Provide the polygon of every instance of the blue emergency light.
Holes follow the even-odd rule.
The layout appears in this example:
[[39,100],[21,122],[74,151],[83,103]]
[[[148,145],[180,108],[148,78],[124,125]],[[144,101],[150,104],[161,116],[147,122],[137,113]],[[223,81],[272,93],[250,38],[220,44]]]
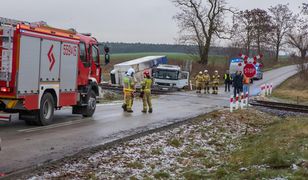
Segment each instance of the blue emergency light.
[[231,63],[238,63],[243,62],[243,60],[239,58],[235,58],[237,59],[231,59]]

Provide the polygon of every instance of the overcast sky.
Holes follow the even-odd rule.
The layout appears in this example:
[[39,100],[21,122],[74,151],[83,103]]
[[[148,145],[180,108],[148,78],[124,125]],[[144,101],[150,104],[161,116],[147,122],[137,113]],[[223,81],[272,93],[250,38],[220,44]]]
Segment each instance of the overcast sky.
[[[125,42],[171,43],[175,43],[175,39],[178,31],[176,24],[172,18],[176,14],[177,10],[173,5],[170,0],[0,0],[1,4],[0,9],[0,16],[4,17],[30,21],[46,21],[51,26],[63,28],[74,28],[81,32],[91,32],[100,41]],[[284,4],[289,3],[292,10],[297,11],[302,2],[308,1],[306,0],[226,0],[231,6],[241,10],[257,8],[267,8],[280,3]]]

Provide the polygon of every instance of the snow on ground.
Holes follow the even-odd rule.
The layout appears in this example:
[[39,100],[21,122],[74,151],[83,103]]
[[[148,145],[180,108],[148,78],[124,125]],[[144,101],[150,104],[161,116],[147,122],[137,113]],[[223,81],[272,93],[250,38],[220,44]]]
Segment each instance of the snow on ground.
[[[217,170],[219,166],[224,164],[223,158],[239,146],[239,138],[246,134],[261,132],[260,129],[249,125],[240,113],[233,115],[225,110],[214,113],[206,117],[200,117],[192,123],[186,124],[176,128],[152,134],[117,145],[109,149],[100,151],[76,161],[67,163],[55,168],[53,167],[47,168],[42,172],[27,177],[32,180],[41,179],[61,178],[65,179],[88,179],[92,178],[101,179],[129,179],[162,178],[183,179],[192,171],[212,172]],[[263,114],[259,112],[260,120]],[[254,110],[249,110],[255,112]]]

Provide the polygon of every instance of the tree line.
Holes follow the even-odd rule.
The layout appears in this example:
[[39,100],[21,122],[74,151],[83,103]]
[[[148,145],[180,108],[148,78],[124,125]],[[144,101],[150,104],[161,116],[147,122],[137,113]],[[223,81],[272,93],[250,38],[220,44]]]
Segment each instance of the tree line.
[[224,39],[229,41],[231,47],[241,49],[242,53],[252,56],[253,51],[263,55],[265,51],[271,51],[276,62],[278,62],[280,51],[288,49],[296,50],[296,54],[299,54],[302,59],[305,59],[308,51],[308,7],[307,3],[302,3],[298,13],[293,13],[288,4],[280,4],[272,6],[267,9],[260,9],[244,10],[240,11],[229,6],[225,0],[171,0],[180,11],[174,17],[178,24],[179,30],[179,42],[182,44],[197,46],[201,64],[208,64],[208,58],[211,45],[215,39]]
[[[127,43],[107,42],[102,42],[100,43],[99,44],[99,48],[101,53],[104,53],[104,47],[106,46],[110,47],[110,50],[112,54],[125,53],[144,53],[153,52],[158,53],[156,52],[163,53],[183,53],[188,54],[186,53],[196,54],[198,50],[198,47],[194,45],[189,45],[169,44],[159,44],[139,43]],[[231,47],[212,47],[214,46],[210,47],[209,55],[225,55],[229,52],[230,52]],[[238,52],[241,49],[237,49]]]

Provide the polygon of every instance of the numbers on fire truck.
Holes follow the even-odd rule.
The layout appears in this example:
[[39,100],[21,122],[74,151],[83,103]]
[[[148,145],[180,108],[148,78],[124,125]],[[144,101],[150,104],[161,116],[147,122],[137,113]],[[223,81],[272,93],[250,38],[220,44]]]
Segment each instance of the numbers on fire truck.
[[77,46],[72,45],[68,44],[64,44],[63,47],[63,55],[66,56],[77,56]]

